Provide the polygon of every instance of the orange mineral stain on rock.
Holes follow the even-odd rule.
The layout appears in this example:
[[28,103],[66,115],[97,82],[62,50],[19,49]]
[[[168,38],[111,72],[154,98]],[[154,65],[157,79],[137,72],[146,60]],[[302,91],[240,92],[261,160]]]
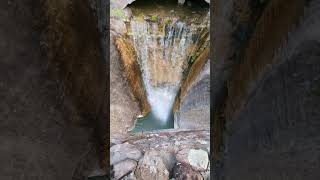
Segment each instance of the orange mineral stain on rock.
[[121,57],[120,59],[124,74],[128,81],[134,96],[137,102],[138,102],[143,115],[146,115],[149,111],[150,113],[150,106],[147,100],[147,95],[144,86],[142,78],[142,73],[139,64],[137,60],[137,56],[135,52],[134,48],[131,44],[131,42],[127,40],[123,37],[120,37],[116,38],[116,45],[120,53]]

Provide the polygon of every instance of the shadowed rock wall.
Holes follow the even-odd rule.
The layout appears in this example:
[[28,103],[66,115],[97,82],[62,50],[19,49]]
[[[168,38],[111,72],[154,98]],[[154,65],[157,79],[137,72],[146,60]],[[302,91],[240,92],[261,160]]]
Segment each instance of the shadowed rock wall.
[[100,168],[99,160],[103,159],[100,150],[101,146],[106,134],[106,118],[103,107],[107,101],[104,97],[106,89],[105,63],[100,44],[100,34],[97,27],[97,19],[94,15],[94,11],[90,6],[93,1],[79,0],[53,0],[28,0],[24,1],[0,1],[0,31],[1,43],[0,54],[1,80],[0,95],[1,99],[0,106],[0,137],[1,141],[0,148],[0,179],[29,179],[58,180],[83,179],[92,171]]
[[[217,1],[217,10],[214,14],[214,24],[217,28],[213,33],[215,43],[213,55],[214,61],[214,97],[215,122],[214,157],[215,170],[217,179],[282,179],[319,179],[320,175],[317,170],[320,166],[318,140],[320,136],[319,131],[320,127],[318,122],[320,106],[316,88],[320,84],[318,80],[320,72],[319,63],[319,33],[320,21],[315,18],[319,16],[319,1],[275,1],[271,0],[257,6],[253,6],[251,1],[241,4],[234,1]],[[238,11],[243,15],[248,14],[244,16],[232,15]],[[243,21],[240,17],[245,17]]]

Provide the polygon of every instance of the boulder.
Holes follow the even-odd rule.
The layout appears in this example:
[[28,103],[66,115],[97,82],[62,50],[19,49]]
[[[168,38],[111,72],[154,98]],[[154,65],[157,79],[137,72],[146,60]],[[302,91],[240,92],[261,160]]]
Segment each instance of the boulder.
[[177,163],[177,164],[174,168],[173,174],[173,178],[176,180],[203,180],[203,179],[202,175],[198,172],[192,169],[190,165],[183,163]]
[[136,169],[135,173],[137,177],[137,179],[146,180],[168,180],[169,178],[169,172],[166,167],[166,166],[158,152],[154,150],[150,150],[152,151],[147,151],[144,156],[139,162],[138,168]]
[[209,161],[208,155],[206,151],[202,150],[191,149],[188,154],[188,160],[193,169],[200,171],[205,171],[207,169]]
[[184,149],[180,151],[179,151],[176,156],[178,162],[184,163],[190,165],[194,170],[199,171],[203,171],[207,170],[208,165],[209,161],[208,154],[206,151],[199,149],[200,150],[192,149]]
[[138,150],[135,146],[128,143],[123,143],[125,144],[120,144],[112,146],[110,149],[110,161],[111,165],[117,164],[118,163],[124,160],[129,159],[137,161],[141,158],[142,154],[139,149]]
[[134,171],[137,164],[137,162],[136,161],[127,159],[127,160],[117,163],[119,164],[114,165],[114,175],[115,179],[119,179],[123,177],[131,172],[133,172]]

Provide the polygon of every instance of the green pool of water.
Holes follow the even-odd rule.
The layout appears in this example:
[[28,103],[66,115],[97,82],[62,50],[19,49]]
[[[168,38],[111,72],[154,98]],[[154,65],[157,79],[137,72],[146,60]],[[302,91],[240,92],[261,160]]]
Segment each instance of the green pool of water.
[[152,131],[162,129],[170,129],[174,128],[174,121],[173,114],[172,112],[166,121],[164,121],[158,118],[151,112],[150,113],[145,116],[146,117],[138,118],[136,121],[135,125],[133,129],[128,132],[133,133],[149,131]]

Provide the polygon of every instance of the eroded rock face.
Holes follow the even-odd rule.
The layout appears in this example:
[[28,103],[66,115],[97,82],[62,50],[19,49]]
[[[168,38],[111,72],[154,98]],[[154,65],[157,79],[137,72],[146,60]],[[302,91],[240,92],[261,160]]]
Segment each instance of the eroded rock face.
[[145,115],[149,112],[150,112],[150,107],[142,78],[142,71],[139,64],[137,60],[138,59],[135,51],[133,46],[131,42],[123,37],[118,37],[115,42],[118,50],[119,50],[121,56],[120,57],[120,62],[123,72],[123,74],[127,81],[130,87],[130,89],[133,94],[134,95],[133,100],[138,103],[142,114]]
[[[145,96],[142,82],[141,77],[139,77],[141,73],[138,65],[134,58],[134,53],[130,45],[125,43],[125,39],[121,38],[126,31],[126,26],[122,19],[114,18],[113,17],[109,20],[111,21],[110,32],[111,35],[110,40],[110,98],[110,115],[111,135],[114,136],[122,135],[126,134],[128,129],[133,126],[135,120],[138,115],[143,114],[149,111],[149,107],[146,98],[142,98]],[[130,12],[128,10],[124,12]]]
[[[1,41],[0,56],[1,71],[0,76],[0,98],[1,119],[0,138],[0,179],[27,179],[66,180],[87,176],[102,158],[97,156],[97,146],[103,139],[107,132],[105,115],[101,114],[104,105],[108,103],[103,94],[106,94],[106,65],[100,45],[100,35],[96,24],[97,20],[87,0],[80,1],[74,0],[66,1],[62,0],[52,1],[48,0],[40,1],[26,0],[28,1],[1,1],[0,6],[1,21],[0,32]],[[97,127],[94,131],[96,135],[93,135],[93,127]]]
[[210,59],[206,63],[202,69],[193,81],[188,79],[188,76],[186,81],[191,81],[189,87],[182,86],[180,97],[181,98],[180,103],[179,109],[175,113],[174,122],[175,120],[175,128],[198,129],[210,129]]
[[[240,54],[241,62],[228,68],[215,64],[218,74],[212,77],[222,77],[227,73],[220,70],[232,70],[232,74],[221,81],[228,89],[226,97],[221,104],[227,104],[228,107],[220,106],[222,115],[214,121],[221,119],[221,123],[226,122],[226,131],[232,133],[221,136],[226,140],[222,143],[228,150],[220,153],[226,157],[223,161],[219,156],[213,164],[218,166],[213,170],[220,177],[216,178],[236,179],[240,177],[247,180],[266,179],[280,180],[285,179],[319,179],[319,161],[314,158],[319,156],[319,151],[314,151],[320,147],[320,144],[315,142],[320,138],[319,131],[319,110],[320,104],[318,91],[319,87],[319,59],[320,53],[319,29],[320,25],[319,16],[320,0],[302,1],[297,0],[291,1],[283,0],[279,1],[269,1],[253,30],[246,32],[246,28],[237,28],[230,20],[230,15],[235,11],[235,7],[223,8],[213,13],[217,20],[215,33],[216,45],[213,53],[216,59],[227,64],[230,60],[237,61],[231,57],[235,54]],[[239,49],[229,42],[238,41],[239,45],[244,42],[239,39],[235,40],[230,29],[235,29],[234,34],[246,34],[248,49]],[[229,4],[236,4],[240,13],[234,16],[236,21],[241,21],[239,14],[248,10],[258,12],[250,7],[239,7],[238,1]],[[228,5],[225,1],[217,1],[217,10]],[[215,147],[222,148],[219,144],[214,141]],[[220,94],[214,94],[214,98],[218,98]],[[241,27],[248,26],[245,22]],[[276,26],[279,22],[283,26]],[[257,17],[256,13],[250,13]],[[225,133],[222,127],[221,132]]]
[[119,134],[125,134],[129,128],[133,125],[135,117],[139,114],[139,107],[138,103],[133,100],[134,99],[129,85],[126,79],[123,74],[120,62],[120,56],[118,51],[115,45],[115,37],[111,33],[110,46],[110,127],[110,132],[111,136],[116,136]]

